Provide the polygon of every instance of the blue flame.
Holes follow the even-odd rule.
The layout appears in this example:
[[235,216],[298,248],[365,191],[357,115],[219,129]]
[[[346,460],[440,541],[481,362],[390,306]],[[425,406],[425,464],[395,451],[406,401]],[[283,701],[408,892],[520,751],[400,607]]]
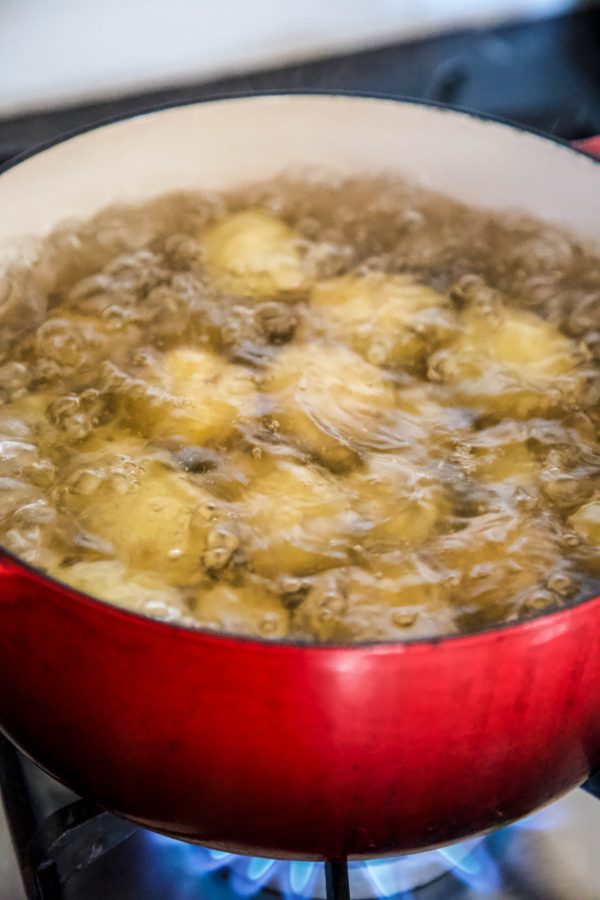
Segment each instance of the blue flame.
[[[398,858],[351,862],[349,866],[351,885],[361,884],[357,896],[379,898],[402,898],[406,900],[412,895],[405,886],[424,872],[433,873],[423,878],[438,878],[447,871],[483,898],[493,895],[501,886],[501,874],[494,857],[500,852],[504,843],[522,829],[538,830],[554,827],[559,810],[552,809],[540,812],[487,838],[472,839],[437,850]],[[243,856],[188,844],[159,834],[147,832],[147,837],[153,844],[167,847],[182,874],[201,877],[220,873],[228,877],[236,894],[242,899],[254,897],[264,888],[275,890],[288,900],[305,900],[324,897],[324,869],[322,863],[297,861],[285,861]]]

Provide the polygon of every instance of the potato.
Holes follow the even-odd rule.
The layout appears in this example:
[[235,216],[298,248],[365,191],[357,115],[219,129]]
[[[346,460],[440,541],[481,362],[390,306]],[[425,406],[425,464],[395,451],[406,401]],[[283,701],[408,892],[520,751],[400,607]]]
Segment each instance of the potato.
[[258,584],[249,584],[242,586],[219,584],[211,588],[198,590],[193,606],[194,619],[202,627],[230,633],[268,638],[281,638],[287,634],[289,622],[289,615],[277,597]]
[[178,585],[192,583],[204,575],[202,556],[207,548],[208,534],[217,515],[217,501],[210,493],[187,481],[185,477],[164,467],[158,460],[140,461],[139,457],[121,454],[119,459],[108,460],[104,467],[95,464],[81,470],[82,487],[75,481],[73,493],[64,498],[67,507],[87,532],[109,543],[117,557],[129,566],[158,574],[170,584]]
[[528,445],[528,431],[516,422],[507,421],[476,433],[469,439],[466,445],[471,454],[472,474],[485,483],[510,482],[524,488],[533,488],[539,481],[541,474],[541,464]]
[[270,298],[296,295],[308,287],[309,281],[308,267],[301,251],[301,237],[281,220],[269,213],[259,209],[247,209],[230,215],[207,230],[203,235],[204,259],[207,270],[220,286],[239,295],[261,298]]
[[130,570],[120,561],[115,559],[106,561],[80,562],[70,565],[63,565],[53,568],[49,573],[55,578],[82,592],[110,602],[125,609],[146,614],[160,620],[191,622],[190,614],[179,592],[174,588],[163,583],[155,576]]
[[445,568],[448,579],[454,584],[453,595],[461,612],[460,621],[468,626],[499,622],[515,616],[522,603],[528,603],[532,592],[543,586],[562,569],[563,561],[554,533],[547,522],[538,518],[534,520],[514,510],[488,512],[470,519],[463,529],[439,538],[432,547],[431,556],[437,566]]
[[453,384],[456,401],[472,406],[485,413],[523,418],[550,412],[565,402],[577,398],[582,382],[578,369],[578,352],[574,342],[565,336],[551,323],[527,311],[512,309],[498,303],[491,308],[470,307],[460,318],[461,332],[454,342],[430,359],[430,376]]
[[375,561],[372,571],[353,567],[331,570],[315,577],[310,592],[294,613],[294,626],[303,633],[308,632],[318,639],[327,641],[370,640],[396,640],[434,637],[455,632],[457,628],[453,609],[447,602],[446,593],[438,573],[418,557],[399,554],[388,554]]
[[280,427],[295,440],[299,446],[334,471],[350,467],[357,461],[359,449],[367,449],[392,439],[392,414],[396,395],[394,382],[377,368],[346,347],[315,343],[303,345],[291,345],[282,350],[274,362],[267,378],[266,389],[272,394],[273,414]]
[[154,437],[180,437],[191,443],[224,442],[231,436],[242,421],[256,412],[257,393],[251,372],[245,368],[229,362],[207,350],[179,348],[167,353],[150,364],[140,378],[118,377],[112,386],[122,398],[127,416],[144,434]]
[[316,285],[311,294],[311,306],[322,315],[322,330],[350,345],[370,362],[377,365],[413,366],[453,334],[456,328],[454,314],[447,298],[425,285],[416,283],[410,276],[372,273],[365,275],[347,275],[329,279]]
[[473,415],[469,411],[452,405],[450,396],[445,393],[450,390],[444,385],[433,385],[426,382],[417,381],[413,383],[402,384],[398,387],[393,429],[397,437],[397,448],[401,453],[403,458],[410,456],[415,465],[427,465],[434,461],[445,461],[458,440],[469,436],[472,430]]
[[593,499],[592,501],[581,506],[569,519],[569,524],[574,531],[578,534],[589,544],[595,547],[600,546],[600,499]]
[[442,485],[423,470],[397,456],[376,455],[369,458],[365,467],[352,474],[348,479],[356,496],[356,508],[369,523],[368,541],[394,545],[402,544],[415,545],[422,543],[438,528],[443,526],[452,511]]
[[302,466],[283,459],[266,467],[248,492],[242,506],[242,516],[252,533],[248,564],[257,572],[264,576],[305,575],[345,562],[350,547],[357,534],[358,520],[352,510],[349,498],[335,478],[311,465]]

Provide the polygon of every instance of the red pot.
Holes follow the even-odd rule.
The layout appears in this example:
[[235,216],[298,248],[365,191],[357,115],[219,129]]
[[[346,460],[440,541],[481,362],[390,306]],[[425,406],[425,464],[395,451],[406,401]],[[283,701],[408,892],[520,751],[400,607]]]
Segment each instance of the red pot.
[[[219,636],[147,619],[69,590],[6,555],[0,561],[0,724],[10,739],[54,776],[108,808],[152,828],[215,847],[261,855],[324,858],[372,856],[423,849],[496,827],[527,814],[583,781],[600,763],[600,597],[517,625],[437,641],[318,647]],[[355,174],[376,168],[400,171],[470,202],[522,209],[562,223],[590,238],[598,237],[600,166],[573,150],[518,129],[439,108],[363,98],[298,96],[243,99],[173,109],[92,130],[35,156],[0,175],[0,238],[43,231],[67,216],[87,213],[117,198],[132,199],[186,185],[221,187],[307,162]]]

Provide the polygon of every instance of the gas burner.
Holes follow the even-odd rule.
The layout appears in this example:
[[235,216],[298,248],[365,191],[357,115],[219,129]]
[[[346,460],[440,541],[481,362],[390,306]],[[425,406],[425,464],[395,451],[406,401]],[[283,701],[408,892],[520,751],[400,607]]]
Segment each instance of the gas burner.
[[[577,790],[558,803],[495,833],[424,853],[378,860],[322,863],[251,858],[192,845],[146,830],[101,810],[61,786],[24,758],[0,735],[0,783],[28,900],[141,900],[181,900],[207,896],[214,900],[264,900],[268,897],[295,900],[414,900],[416,890],[421,900],[503,900],[516,897],[551,896],[557,900],[596,900],[600,880],[600,861],[595,851],[600,809],[592,798]],[[600,776],[587,782],[587,791],[600,797]],[[21,898],[16,889],[1,897]]]
[[[191,871],[197,876],[212,873],[228,879],[237,895],[247,899],[265,890],[291,900],[324,900],[346,894],[346,872],[344,863],[322,865],[317,862],[275,860],[255,857],[248,857],[194,846],[157,834],[149,834],[148,838],[160,847],[179,871]],[[348,891],[352,900],[369,900],[374,897],[386,898],[410,893],[444,877],[451,872],[457,877],[470,882],[494,880],[492,875],[493,863],[484,848],[486,838],[478,837],[442,849],[399,857],[375,860],[350,862],[347,871]]]

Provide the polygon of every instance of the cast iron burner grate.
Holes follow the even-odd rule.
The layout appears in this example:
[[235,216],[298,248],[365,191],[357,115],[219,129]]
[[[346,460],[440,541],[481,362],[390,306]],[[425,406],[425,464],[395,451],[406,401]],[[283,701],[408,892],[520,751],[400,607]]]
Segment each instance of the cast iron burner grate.
[[[89,801],[78,799],[45,816],[36,815],[35,802],[24,773],[20,755],[8,741],[0,735],[0,784],[13,840],[26,893],[29,900],[67,900],[67,888],[71,881],[139,830],[137,826],[102,810]],[[352,900],[347,860],[332,860],[324,864],[324,879],[326,900]],[[589,793],[600,800],[600,772],[589,779],[582,787]],[[439,878],[442,873],[438,870],[432,873],[432,878]]]

